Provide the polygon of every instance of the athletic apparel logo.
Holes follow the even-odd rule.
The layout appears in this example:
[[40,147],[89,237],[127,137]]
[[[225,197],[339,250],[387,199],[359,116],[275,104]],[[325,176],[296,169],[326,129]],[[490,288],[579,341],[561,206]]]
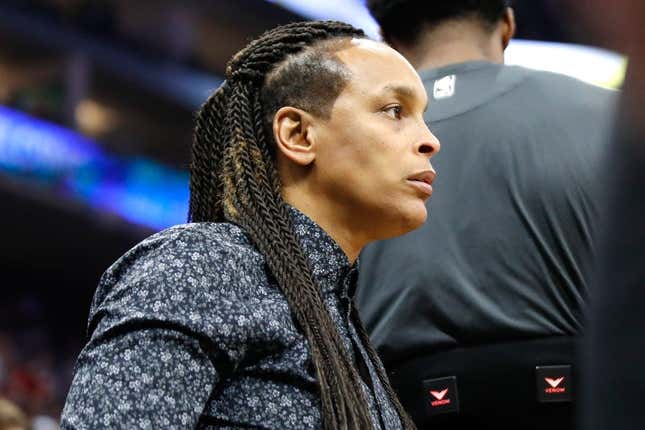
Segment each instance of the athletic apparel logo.
[[433,416],[438,414],[442,414],[459,412],[459,399],[457,383],[457,379],[454,375],[432,379],[422,380],[423,388],[424,402],[426,406],[426,411],[429,416]]
[[447,387],[445,390],[439,391],[430,390],[430,393],[438,400],[442,400],[445,395],[448,391]]
[[456,75],[449,75],[434,81],[433,94],[434,99],[443,99],[451,97],[454,95],[455,91]]
[[431,405],[434,407],[446,405],[451,403],[451,400],[448,398],[443,399],[448,392],[448,388],[446,388],[440,391],[430,390],[430,394],[437,400],[431,401]]
[[540,402],[569,402],[573,400],[573,396],[574,386],[572,376],[572,370],[571,365],[549,365],[545,366],[536,366],[536,376],[537,400]]
[[564,377],[560,377],[556,379],[546,378],[545,377],[545,381],[553,388],[556,388],[564,379]]
[[555,379],[549,378],[548,377],[543,379],[550,385],[550,387],[545,389],[545,392],[549,394],[558,393],[562,393],[566,391],[566,387],[558,387],[560,384],[564,379],[564,377],[560,377]]

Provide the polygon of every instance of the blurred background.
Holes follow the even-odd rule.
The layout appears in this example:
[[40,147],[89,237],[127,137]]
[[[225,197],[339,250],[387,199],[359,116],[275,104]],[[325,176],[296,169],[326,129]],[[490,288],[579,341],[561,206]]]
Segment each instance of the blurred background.
[[[47,428],[55,428],[71,378],[74,362],[85,338],[86,319],[93,292],[103,271],[131,246],[157,230],[185,221],[188,203],[188,174],[193,114],[211,91],[221,83],[226,61],[252,38],[277,25],[304,19],[339,19],[363,28],[376,39],[379,31],[360,0],[315,1],[199,0],[0,0],[0,223],[4,226],[0,246],[0,397],[10,398]],[[626,60],[619,54],[596,48],[574,16],[569,15],[559,0],[516,0],[517,38],[507,51],[507,62],[565,73],[599,85],[619,88],[624,77]]]

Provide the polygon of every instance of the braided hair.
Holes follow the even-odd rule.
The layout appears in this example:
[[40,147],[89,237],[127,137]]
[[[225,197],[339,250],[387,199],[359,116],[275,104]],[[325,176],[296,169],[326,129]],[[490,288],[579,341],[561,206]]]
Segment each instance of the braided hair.
[[[263,255],[270,270],[286,298],[295,321],[307,339],[319,387],[324,429],[367,429],[372,427],[368,405],[363,393],[360,377],[328,311],[291,223],[288,207],[282,197],[270,124],[277,109],[286,105],[296,106],[318,115],[327,115],[346,82],[347,75],[343,74],[338,61],[333,68],[332,45],[356,37],[365,37],[363,32],[346,24],[331,21],[294,23],[266,32],[233,57],[227,67],[226,82],[211,95],[197,114],[192,153],[189,220],[194,222],[211,221],[228,221],[242,226]],[[376,365],[377,373],[407,430],[415,426],[403,409],[390,385],[382,366]],[[358,330],[372,360],[378,359],[360,322]]]

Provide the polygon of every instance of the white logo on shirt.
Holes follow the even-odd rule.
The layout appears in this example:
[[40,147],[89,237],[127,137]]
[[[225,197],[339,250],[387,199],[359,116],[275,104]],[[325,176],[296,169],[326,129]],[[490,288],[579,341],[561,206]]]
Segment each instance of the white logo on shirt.
[[434,99],[442,99],[451,97],[455,94],[455,89],[456,75],[452,74],[454,75],[449,75],[437,80],[435,80],[433,93]]

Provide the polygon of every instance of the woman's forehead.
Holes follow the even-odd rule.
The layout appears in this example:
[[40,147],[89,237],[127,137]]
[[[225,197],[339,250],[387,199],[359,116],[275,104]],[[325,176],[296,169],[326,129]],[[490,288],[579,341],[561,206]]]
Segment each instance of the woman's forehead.
[[360,87],[362,91],[373,92],[377,89],[391,87],[408,87],[412,92],[425,95],[425,89],[416,71],[404,57],[386,44],[366,39],[354,39],[350,45],[335,54],[338,58],[350,72],[352,77],[348,86]]
[[384,43],[364,38],[354,38],[345,46],[334,54],[344,63],[351,68],[352,63],[369,62],[375,64],[377,63],[390,64],[395,67],[401,68],[403,73],[410,73],[416,75],[416,72],[411,64],[400,53]]

